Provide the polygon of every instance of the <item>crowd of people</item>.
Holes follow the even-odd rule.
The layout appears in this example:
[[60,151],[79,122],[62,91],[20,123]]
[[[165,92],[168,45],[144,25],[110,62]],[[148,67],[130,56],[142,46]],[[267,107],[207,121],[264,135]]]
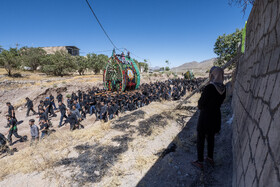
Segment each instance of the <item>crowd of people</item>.
[[[79,92],[66,95],[66,98],[60,93],[55,97],[51,95],[40,101],[36,113],[32,99],[26,98],[26,108],[27,106],[26,116],[29,116],[31,110],[39,119],[37,126],[35,123],[35,119],[30,119],[29,122],[31,134],[31,144],[46,136],[50,134],[50,128],[54,126],[51,119],[57,117],[57,113],[60,113],[60,118],[58,127],[62,127],[68,123],[70,124],[70,131],[83,128],[81,122],[89,116],[87,115],[95,115],[96,120],[102,120],[106,122],[116,117],[121,113],[128,111],[132,111],[142,107],[148,105],[152,102],[157,102],[165,100],[179,100],[189,92],[199,87],[199,86],[205,79],[186,80],[177,78],[179,79],[171,79],[164,82],[158,82],[146,84],[142,84],[138,90],[127,92],[111,92],[95,87],[86,91],[77,90]],[[24,142],[24,138],[17,133],[17,126],[19,123],[16,117],[15,110],[11,103],[7,102],[8,111],[6,116],[8,132],[7,140],[10,145],[12,145],[12,135]],[[1,134],[0,139],[4,136]],[[56,105],[57,102],[58,108]]]

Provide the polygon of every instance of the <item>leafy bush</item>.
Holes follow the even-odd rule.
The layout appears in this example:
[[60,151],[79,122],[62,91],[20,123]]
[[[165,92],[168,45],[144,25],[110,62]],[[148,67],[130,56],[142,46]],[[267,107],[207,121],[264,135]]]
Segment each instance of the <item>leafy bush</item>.
[[20,66],[20,57],[19,52],[17,48],[11,48],[8,50],[2,50],[2,52],[0,54],[0,64],[4,67],[8,74],[8,76],[12,76],[12,71],[19,68]]
[[74,59],[71,55],[67,53],[62,51],[59,51],[54,54],[49,55],[45,58],[45,62],[43,66],[42,67],[42,72],[43,72],[49,75],[61,76],[67,75],[76,71],[77,67],[77,66]]
[[99,74],[101,70],[103,70],[105,67],[109,59],[108,56],[102,54],[98,55],[94,54],[95,53],[91,53],[87,55],[88,62],[89,66],[89,68],[93,70],[95,74]]
[[75,62],[77,66],[77,69],[80,75],[84,75],[85,72],[90,66],[89,62],[87,58],[82,56],[76,56],[78,57],[73,57],[75,58]]
[[236,32],[233,33],[228,35],[223,35],[218,37],[216,42],[214,46],[214,52],[218,55],[218,59],[216,60],[214,64],[217,66],[221,66],[236,56],[238,51],[238,47],[241,42],[242,34],[242,30],[237,29]]
[[22,65],[29,67],[34,71],[35,70],[40,66],[43,64],[44,59],[46,55],[46,51],[41,48],[36,48],[30,47],[32,48],[24,47],[20,49],[20,53],[22,61]]

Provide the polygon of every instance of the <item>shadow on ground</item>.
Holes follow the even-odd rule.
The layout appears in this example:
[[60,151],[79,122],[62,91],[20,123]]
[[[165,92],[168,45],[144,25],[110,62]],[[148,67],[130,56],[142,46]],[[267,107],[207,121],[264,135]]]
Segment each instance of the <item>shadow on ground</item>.
[[[220,134],[216,138],[215,158],[216,164],[215,168],[205,165],[205,171],[203,172],[192,166],[190,162],[196,159],[196,125],[199,113],[200,112],[196,112],[187,123],[180,133],[174,139],[167,148],[155,154],[160,157],[136,186],[143,187],[187,186],[212,186],[216,187],[221,186],[231,186],[232,169],[231,134],[231,126],[224,123]],[[112,128],[120,131],[125,134],[113,137],[111,141],[117,143],[117,146],[112,145],[92,144],[82,144],[75,147],[75,149],[78,153],[78,157],[72,158],[66,158],[59,161],[56,166],[69,166],[81,170],[71,177],[73,182],[77,182],[80,186],[90,183],[97,183],[101,181],[104,176],[109,175],[111,167],[119,160],[121,155],[127,151],[129,142],[133,141],[133,135],[145,137],[151,135],[153,131],[153,127],[165,127],[168,119],[175,120],[180,126],[184,126],[185,121],[188,116],[180,115],[173,117],[168,113],[157,114],[145,119],[139,121],[137,126],[129,124],[132,122],[144,118],[145,112],[139,110],[122,117],[112,123]],[[222,109],[225,113],[224,115],[230,116],[231,112],[226,110],[230,104],[225,104]]]
[[220,135],[217,135],[215,141],[215,158],[216,164],[213,169],[210,165],[204,164],[205,169],[204,172],[192,166],[190,162],[196,160],[196,125],[199,114],[197,111],[188,122],[181,132],[177,135],[167,148],[161,152],[156,154],[160,157],[136,186],[143,187],[181,186],[194,187],[199,186],[224,187],[231,186],[232,176],[232,155],[231,138],[232,134],[231,125],[225,123],[226,119],[231,116],[231,111],[229,103],[225,103],[222,108],[222,113],[224,116],[223,126]]
[[128,142],[134,140],[127,134],[121,136],[117,136],[112,139],[113,142],[119,143],[119,146],[105,145],[96,144],[92,145],[84,144],[76,146],[75,150],[79,152],[79,156],[76,158],[66,158],[59,161],[56,165],[70,166],[79,168],[80,170],[76,176],[72,176],[72,180],[78,182],[80,186],[86,183],[93,183],[100,182],[103,177],[107,174],[110,167],[113,166],[116,161],[118,161],[120,155],[128,150]]

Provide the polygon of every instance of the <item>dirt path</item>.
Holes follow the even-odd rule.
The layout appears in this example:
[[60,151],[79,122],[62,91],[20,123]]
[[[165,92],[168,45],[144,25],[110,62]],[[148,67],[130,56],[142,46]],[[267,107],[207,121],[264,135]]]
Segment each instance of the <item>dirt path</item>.
[[191,161],[197,160],[196,153],[196,126],[199,113],[197,111],[194,115],[188,122],[185,127],[174,139],[169,146],[170,148],[174,144],[177,146],[176,151],[168,154],[163,158],[159,158],[153,166],[137,185],[138,187],[147,186],[151,187],[166,186],[181,186],[194,187],[198,186],[217,187],[223,186],[224,187],[228,187],[232,186],[232,128],[230,123],[227,123],[232,115],[230,104],[229,101],[222,106],[222,114],[223,118],[222,129],[219,135],[216,136],[215,143],[215,151],[214,156],[216,164],[214,168],[209,165],[205,164],[205,168],[204,172],[192,166]]

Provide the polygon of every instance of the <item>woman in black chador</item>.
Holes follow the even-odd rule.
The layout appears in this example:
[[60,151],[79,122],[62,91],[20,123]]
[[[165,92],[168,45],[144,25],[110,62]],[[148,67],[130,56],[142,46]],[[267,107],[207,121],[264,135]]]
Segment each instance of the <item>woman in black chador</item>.
[[198,120],[197,129],[197,152],[198,160],[191,163],[201,169],[203,169],[204,153],[204,148],[205,138],[207,141],[207,145],[208,155],[204,160],[208,162],[214,167],[213,155],[214,149],[214,140],[215,134],[220,132],[221,126],[221,113],[220,108],[226,96],[226,91],[224,83],[223,85],[224,77],[224,72],[222,68],[218,67],[213,67],[210,72],[210,81],[208,85],[204,89],[202,93],[201,97],[198,102],[198,107],[200,110],[200,115]]

